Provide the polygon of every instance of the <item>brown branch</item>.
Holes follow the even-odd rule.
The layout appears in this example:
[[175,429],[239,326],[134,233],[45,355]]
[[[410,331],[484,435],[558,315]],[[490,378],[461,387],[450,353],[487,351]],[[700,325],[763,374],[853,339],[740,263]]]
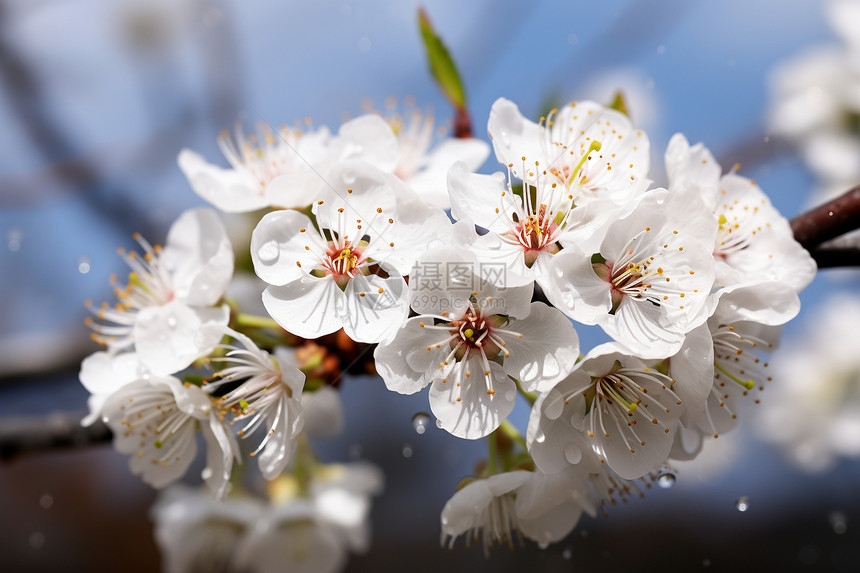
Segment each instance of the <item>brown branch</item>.
[[815,248],[810,253],[816,262],[819,269],[845,267],[860,267],[860,248]]
[[860,184],[837,198],[792,219],[790,223],[796,240],[807,249],[811,251],[824,242],[833,239],[853,230],[860,228]]

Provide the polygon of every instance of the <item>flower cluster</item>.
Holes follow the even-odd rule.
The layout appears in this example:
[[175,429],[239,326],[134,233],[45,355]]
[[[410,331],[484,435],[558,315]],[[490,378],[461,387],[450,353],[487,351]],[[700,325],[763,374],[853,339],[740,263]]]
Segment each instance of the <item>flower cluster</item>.
[[[102,416],[114,431],[117,450],[131,455],[131,469],[157,488],[177,480],[195,455],[197,430],[208,444],[204,477],[218,497],[226,496],[242,440],[253,436],[260,473],[275,483],[287,475],[300,482],[303,502],[272,514],[273,527],[242,537],[236,531],[247,527],[248,512],[205,508],[187,518],[195,523],[231,521],[232,543],[274,559],[298,541],[281,539],[296,527],[306,528],[307,549],[342,561],[319,505],[346,503],[311,490],[324,471],[306,462],[309,428],[336,425],[331,408],[309,406],[333,387],[309,375],[322,364],[299,352],[306,341],[334,335],[374,347],[375,368],[389,390],[407,395],[427,390],[438,427],[462,439],[489,438],[489,459],[459,489],[442,511],[443,539],[481,538],[485,546],[523,536],[544,544],[562,539],[583,513],[642,492],[667,460],[694,458],[706,437],[727,432],[770,380],[766,355],[775,346],[779,327],[799,311],[798,293],[815,277],[815,264],[759,187],[733,170],[725,174],[706,147],[674,135],[665,153],[668,186],[657,189],[649,179],[650,139],[624,113],[587,100],[571,103],[535,123],[525,118],[514,103],[501,98],[492,107],[487,128],[502,171],[489,175],[475,174],[490,148],[473,139],[434,141],[432,119],[368,114],[344,123],[338,132],[261,128],[261,135],[219,139],[230,168],[217,167],[187,149],[178,159],[194,190],[222,212],[264,211],[250,236],[250,265],[266,286],[258,296],[269,317],[250,316],[223,293],[234,274],[233,253],[217,214],[208,208],[187,212],[173,225],[163,249],[138,238],[145,255],[123,254],[132,271],[114,306],[92,307],[94,338],[108,347],[84,361],[80,379],[93,395],[91,420]],[[613,340],[582,354],[574,323],[598,326]],[[531,417],[524,437],[507,420],[518,398],[532,403]],[[168,546],[184,537],[168,535]]]

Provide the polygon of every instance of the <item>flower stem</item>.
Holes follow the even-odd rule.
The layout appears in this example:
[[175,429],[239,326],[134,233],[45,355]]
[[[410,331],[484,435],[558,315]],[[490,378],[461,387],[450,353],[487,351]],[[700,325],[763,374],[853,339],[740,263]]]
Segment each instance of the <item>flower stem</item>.
[[242,313],[236,315],[236,326],[241,327],[253,327],[264,328],[279,329],[280,327],[278,323],[269,317],[265,317]]
[[530,405],[534,405],[537,398],[537,394],[533,392],[529,392],[524,389],[521,384],[519,380],[513,379],[520,394],[528,401]]
[[526,441],[515,426],[507,420],[504,420],[498,429],[510,439],[520,445],[524,451],[528,451]]
[[489,475],[493,475],[498,473],[498,449],[497,434],[498,430],[496,430],[488,436],[489,451],[488,468]]

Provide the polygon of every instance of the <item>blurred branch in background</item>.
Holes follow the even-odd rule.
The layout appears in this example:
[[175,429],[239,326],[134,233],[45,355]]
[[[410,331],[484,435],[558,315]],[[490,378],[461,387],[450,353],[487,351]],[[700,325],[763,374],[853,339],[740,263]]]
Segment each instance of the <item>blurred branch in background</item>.
[[9,460],[20,454],[83,447],[111,441],[112,434],[106,425],[98,421],[88,427],[81,426],[81,420],[85,414],[79,411],[73,412],[55,412],[47,415],[33,416],[19,416],[0,419],[0,460]]

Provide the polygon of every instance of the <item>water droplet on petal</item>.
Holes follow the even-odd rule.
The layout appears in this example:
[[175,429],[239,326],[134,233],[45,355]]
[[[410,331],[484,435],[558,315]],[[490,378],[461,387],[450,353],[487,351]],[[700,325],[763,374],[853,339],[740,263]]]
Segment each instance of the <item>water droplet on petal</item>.
[[562,558],[566,560],[570,560],[572,556],[572,552],[571,548],[567,547],[562,552]]
[[91,263],[89,257],[85,256],[80,256],[77,261],[77,268],[79,273],[83,274],[87,274],[91,269]]
[[351,169],[345,169],[342,174],[342,178],[345,184],[353,184],[356,180],[356,175],[354,170],[350,168]]
[[207,467],[202,470],[201,475],[204,480],[207,480],[211,478],[213,474],[213,470],[211,468]]
[[847,517],[842,511],[832,511],[828,513],[828,520],[834,532],[839,535],[846,533],[847,529]]
[[661,469],[656,481],[659,487],[666,489],[671,488],[675,483],[677,478],[675,474],[671,468],[665,467]]
[[258,249],[257,254],[260,260],[265,263],[271,263],[277,260],[280,254],[280,250],[278,242],[274,240],[272,240],[265,243]]
[[167,324],[171,329],[176,328],[177,324],[177,320],[175,316],[174,315],[170,315],[167,319]]
[[430,416],[425,412],[419,412],[414,414],[411,420],[413,427],[417,434],[421,435],[425,433],[430,420]]
[[29,542],[30,546],[34,549],[39,549],[43,547],[45,542],[44,534],[38,531],[35,531],[30,534],[29,538]]
[[541,431],[539,431],[539,432],[535,437],[535,441],[538,443],[542,443],[545,441],[546,437],[545,433]]
[[577,445],[573,444],[568,444],[564,450],[564,454],[565,458],[569,463],[574,464],[579,463],[582,458],[582,451]]
[[742,496],[736,500],[735,506],[737,510],[741,512],[745,512],[749,509],[750,505],[750,499],[746,496]]
[[403,444],[401,452],[404,458],[411,458],[413,454],[413,450],[410,444]]
[[6,236],[8,250],[12,252],[16,252],[20,250],[23,241],[24,235],[20,229],[16,228],[12,228],[7,231]]
[[443,426],[442,422],[441,420],[437,418],[436,421],[436,426],[441,429]]
[[44,509],[48,509],[52,507],[54,502],[53,497],[49,494],[44,494],[39,498],[39,503],[40,507]]
[[506,391],[505,398],[507,401],[512,401],[514,400],[516,395],[515,391],[512,390],[507,392]]

